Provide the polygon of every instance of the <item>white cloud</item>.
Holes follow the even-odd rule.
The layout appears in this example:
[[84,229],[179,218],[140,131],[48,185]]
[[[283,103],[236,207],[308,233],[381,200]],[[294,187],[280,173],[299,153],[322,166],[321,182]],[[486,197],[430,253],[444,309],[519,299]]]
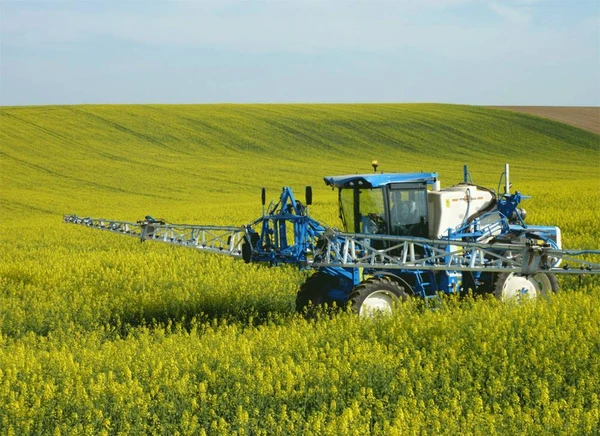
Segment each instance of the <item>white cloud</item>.
[[14,46],[55,48],[72,43],[84,43],[94,37],[108,37],[125,41],[156,45],[173,44],[180,46],[206,47],[252,53],[265,53],[277,51],[292,53],[306,53],[325,52],[329,50],[383,51],[426,44],[441,28],[447,38],[448,33],[460,32],[462,28],[448,24],[423,24],[437,10],[444,10],[466,4],[472,0],[427,0],[418,2],[403,0],[389,3],[367,2],[282,2],[260,3],[248,9],[243,2],[174,2],[173,7],[157,11],[151,7],[140,11],[101,10],[93,11],[72,10],[60,2],[58,7],[50,9],[32,6],[11,11],[1,24],[2,42]]
[[[526,25],[530,23],[531,18],[530,13],[530,9],[526,6],[508,6],[507,4],[503,4],[493,1],[488,4],[489,9],[502,18],[514,24],[521,25]],[[530,1],[526,3],[532,3],[534,0],[530,0]]]

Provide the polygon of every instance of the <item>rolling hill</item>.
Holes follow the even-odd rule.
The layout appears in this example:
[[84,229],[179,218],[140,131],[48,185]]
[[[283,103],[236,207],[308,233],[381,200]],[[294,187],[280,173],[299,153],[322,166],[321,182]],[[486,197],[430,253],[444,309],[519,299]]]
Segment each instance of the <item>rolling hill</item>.
[[[382,171],[438,171],[445,183],[453,183],[460,178],[462,164],[467,163],[479,183],[495,185],[504,162],[511,162],[515,181],[539,181],[539,174],[552,174],[545,179],[592,180],[598,178],[599,139],[597,135],[555,122],[504,111],[465,106],[437,105],[206,105],[202,106],[87,106],[2,108],[0,137],[2,165],[2,210],[6,219],[21,214],[51,213],[58,215],[71,211],[74,204],[81,204],[82,212],[93,214],[130,213],[152,209],[160,213],[195,207],[200,197],[222,201],[224,209],[240,200],[239,195],[255,194],[262,185],[276,190],[284,183],[294,185],[312,184],[323,191],[321,177],[330,174],[370,171],[370,160],[379,159]],[[189,218],[185,212],[179,212],[180,218]]]

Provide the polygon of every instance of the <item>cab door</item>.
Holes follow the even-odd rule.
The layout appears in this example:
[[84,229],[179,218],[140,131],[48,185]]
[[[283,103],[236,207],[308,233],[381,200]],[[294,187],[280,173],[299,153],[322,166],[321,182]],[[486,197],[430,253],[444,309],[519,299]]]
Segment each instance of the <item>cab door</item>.
[[428,213],[427,190],[425,184],[409,183],[389,185],[387,192],[387,199],[389,211],[390,234],[400,236],[428,237]]

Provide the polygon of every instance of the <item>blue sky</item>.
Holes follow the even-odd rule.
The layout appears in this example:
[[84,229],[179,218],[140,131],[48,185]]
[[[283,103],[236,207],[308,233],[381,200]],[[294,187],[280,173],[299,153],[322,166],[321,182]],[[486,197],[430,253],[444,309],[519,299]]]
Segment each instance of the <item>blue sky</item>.
[[549,105],[600,106],[600,0],[439,0],[355,1],[324,0],[248,1],[99,0],[59,1],[0,0],[0,105],[107,103],[325,102],[439,102],[496,105]]

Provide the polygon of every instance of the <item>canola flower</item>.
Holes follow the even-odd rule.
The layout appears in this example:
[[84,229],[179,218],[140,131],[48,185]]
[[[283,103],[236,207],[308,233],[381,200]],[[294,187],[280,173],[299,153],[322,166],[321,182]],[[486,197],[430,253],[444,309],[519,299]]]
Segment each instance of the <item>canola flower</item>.
[[[305,184],[314,184],[315,200],[310,213],[321,221],[337,226],[336,193],[322,187],[320,176],[353,172],[369,164],[374,154],[383,152],[391,171],[438,170],[445,185],[460,181],[463,158],[468,160],[476,182],[494,188],[499,167],[509,152],[514,187],[533,198],[524,203],[531,223],[561,226],[564,247],[600,247],[598,165],[598,136],[545,120],[479,108],[435,105],[278,105],[229,107],[206,106],[2,108],[0,181],[0,433],[5,434],[428,434],[595,434],[600,426],[600,285],[597,278],[561,278],[562,293],[522,305],[503,305],[492,299],[445,299],[435,306],[411,300],[390,317],[366,320],[344,313],[308,321],[293,312],[295,293],[309,273],[290,268],[249,265],[226,258],[62,224],[63,212],[136,220],[148,213],[181,223],[245,224],[260,213],[259,186],[267,186],[270,197],[276,197],[282,183],[301,191]],[[125,126],[120,131],[99,119]]]

